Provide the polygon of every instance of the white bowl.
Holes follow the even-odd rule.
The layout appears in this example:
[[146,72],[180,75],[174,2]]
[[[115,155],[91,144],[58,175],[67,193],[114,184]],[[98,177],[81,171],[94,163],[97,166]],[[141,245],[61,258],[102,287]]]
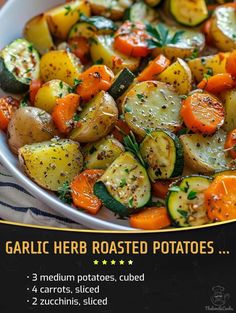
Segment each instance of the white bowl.
[[[31,181],[23,172],[19,166],[17,158],[12,154],[8,147],[5,134],[0,131],[0,160],[2,163],[12,174],[19,182],[23,186],[36,197],[41,200],[57,212],[69,218],[90,228],[95,229],[120,230],[131,230],[127,221],[121,220],[116,218],[113,213],[106,209],[102,209],[98,215],[94,216],[89,215],[64,204],[53,194],[44,190]],[[43,12],[44,11],[53,6],[63,3],[64,0],[9,0],[6,4],[0,11],[0,19],[1,23],[0,32],[0,49],[1,49],[15,39],[21,37],[23,28],[26,22],[32,17]],[[0,91],[0,95],[4,94]]]

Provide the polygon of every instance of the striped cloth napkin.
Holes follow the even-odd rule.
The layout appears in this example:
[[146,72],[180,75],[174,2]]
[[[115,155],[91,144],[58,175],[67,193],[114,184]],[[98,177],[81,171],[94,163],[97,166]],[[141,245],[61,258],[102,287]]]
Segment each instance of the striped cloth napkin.
[[40,225],[53,227],[66,228],[74,228],[72,229],[81,228],[85,229],[85,227],[57,214],[56,212],[49,208],[40,201],[33,196],[26,190],[17,183],[15,179],[11,176],[7,170],[0,164],[0,218],[8,221],[26,224]]

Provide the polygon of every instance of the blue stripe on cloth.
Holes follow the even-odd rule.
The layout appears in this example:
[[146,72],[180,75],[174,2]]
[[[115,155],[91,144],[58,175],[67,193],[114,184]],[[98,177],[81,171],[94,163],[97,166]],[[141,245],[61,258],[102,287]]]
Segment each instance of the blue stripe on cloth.
[[71,223],[75,224],[77,223],[67,218],[62,217],[51,214],[40,210],[34,207],[19,207],[13,206],[2,201],[0,201],[0,204],[7,207],[19,212],[25,213],[29,210],[31,210],[34,214],[46,217],[49,217],[54,218],[58,220],[62,221],[66,223]]
[[6,183],[4,182],[0,182],[0,187],[11,187],[16,189],[34,198],[36,198],[25,189],[17,184],[8,182]]

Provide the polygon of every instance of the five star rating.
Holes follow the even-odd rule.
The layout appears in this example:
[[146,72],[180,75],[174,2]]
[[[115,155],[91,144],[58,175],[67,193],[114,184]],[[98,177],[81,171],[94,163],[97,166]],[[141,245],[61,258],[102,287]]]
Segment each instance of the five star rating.
[[120,260],[113,260],[115,259],[109,260],[105,260],[107,259],[101,260],[96,260],[98,259],[94,260],[93,259],[93,264],[96,265],[104,265],[102,266],[111,265],[118,265],[122,266],[127,265],[133,265],[134,261],[132,260],[126,260],[126,261],[122,259]]

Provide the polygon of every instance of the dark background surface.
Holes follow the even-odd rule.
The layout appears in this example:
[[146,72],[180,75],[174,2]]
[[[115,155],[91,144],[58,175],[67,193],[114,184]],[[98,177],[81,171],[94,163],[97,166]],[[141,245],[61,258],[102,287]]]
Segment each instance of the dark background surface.
[[[227,293],[231,297],[226,301],[225,306],[230,307],[236,311],[236,223],[195,230],[165,233],[141,234],[121,234],[70,232],[32,228],[0,224],[0,278],[1,284],[0,313],[25,312],[62,312],[66,313],[73,312],[124,313],[128,312],[143,313],[152,313],[156,312],[167,313],[195,313],[207,312],[205,306],[212,306],[211,298],[213,294],[212,287],[219,285],[225,288],[223,295]],[[86,240],[88,244],[93,240],[145,240],[150,242],[154,240],[162,241],[167,240],[211,240],[215,242],[214,246],[216,251],[215,255],[154,255],[128,256],[102,256],[98,257],[87,254],[83,255],[5,255],[5,242],[10,240],[35,240],[47,240],[51,241],[58,240]],[[95,273],[106,274],[123,274],[127,273],[140,274],[145,273],[145,282],[133,283],[114,283],[106,284],[100,283],[101,289],[100,297],[109,297],[109,304],[105,307],[80,307],[66,306],[58,307],[54,306],[48,307],[31,306],[31,298],[35,295],[26,288],[31,288],[35,284],[26,277],[34,272],[45,274],[91,274]],[[101,260],[105,259],[126,260],[133,259],[135,263],[131,266],[92,265],[95,258]],[[230,255],[219,255],[217,250],[230,250]],[[48,286],[72,285],[69,283],[52,283]],[[44,295],[44,297],[56,297],[56,295]]]

